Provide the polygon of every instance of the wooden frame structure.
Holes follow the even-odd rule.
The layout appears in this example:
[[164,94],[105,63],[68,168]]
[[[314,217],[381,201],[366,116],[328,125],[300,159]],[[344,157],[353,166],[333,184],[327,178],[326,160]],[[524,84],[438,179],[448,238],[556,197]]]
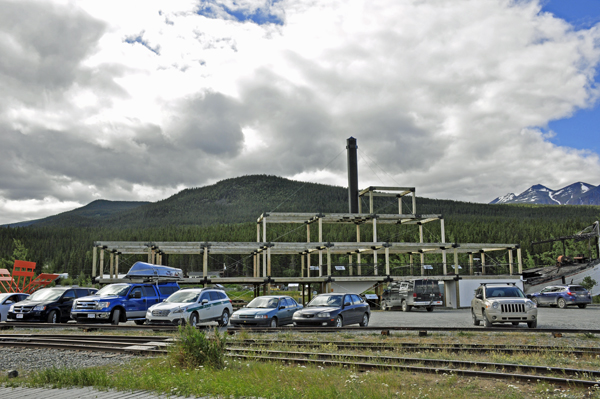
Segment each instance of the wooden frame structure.
[[[473,275],[473,254],[480,254],[482,262],[482,271],[485,275],[485,252],[508,250],[509,258],[509,273],[513,276],[513,250],[517,251],[518,274],[522,273],[521,248],[516,244],[446,243],[443,215],[433,214],[420,215],[416,211],[415,187],[371,187],[360,191],[358,195],[369,197],[370,213],[263,213],[257,220],[256,242],[134,242],[102,241],[94,243],[93,256],[92,277],[96,277],[96,268],[99,250],[100,276],[104,273],[105,251],[110,254],[110,279],[118,276],[119,254],[148,255],[148,263],[162,264],[163,254],[195,254],[203,256],[203,267],[202,276],[206,282],[208,276],[208,254],[245,255],[253,257],[253,277],[248,277],[219,279],[220,283],[230,281],[256,283],[266,280],[270,282],[284,278],[271,275],[271,255],[301,255],[300,276],[284,279],[288,281],[324,281],[332,276],[331,255],[340,254],[348,255],[350,265],[354,255],[357,260],[357,270],[349,269],[349,276],[336,276],[336,280],[347,279],[366,278],[372,276],[361,276],[361,266],[362,256],[372,256],[375,265],[373,280],[377,281],[392,278],[390,271],[390,255],[399,254],[408,254],[412,265],[414,255],[419,254],[421,262],[421,275],[425,275],[424,262],[425,254],[442,254],[443,272],[441,279],[458,275],[458,254],[469,254],[470,275]],[[395,242],[382,242],[377,239],[377,226],[381,224],[401,225],[406,224],[419,225],[419,243]],[[272,242],[268,240],[267,224],[305,224],[307,231],[307,242]],[[356,224],[356,242],[331,242],[323,239],[323,223],[334,224]],[[377,196],[398,197],[399,214],[373,214],[373,198]],[[423,225],[435,221],[441,221],[441,242],[433,243],[425,243],[423,237]],[[372,241],[361,242],[361,229],[363,225],[372,225]],[[403,197],[412,193],[412,210],[410,214],[402,214]],[[318,255],[318,276],[310,276],[311,258],[313,254]],[[448,250],[454,255],[454,273],[447,273],[447,254]],[[383,251],[385,258],[385,268],[384,275],[380,276],[378,266],[378,256]],[[316,223],[318,230],[318,241],[311,243],[311,227]]]

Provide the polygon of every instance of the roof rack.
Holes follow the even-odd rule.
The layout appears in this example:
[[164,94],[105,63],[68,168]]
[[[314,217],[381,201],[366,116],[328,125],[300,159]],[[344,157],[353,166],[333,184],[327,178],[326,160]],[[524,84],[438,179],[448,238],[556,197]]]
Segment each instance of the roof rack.
[[480,284],[484,286],[489,285],[511,285],[516,286],[516,283],[514,282],[485,282],[487,283],[482,283]]

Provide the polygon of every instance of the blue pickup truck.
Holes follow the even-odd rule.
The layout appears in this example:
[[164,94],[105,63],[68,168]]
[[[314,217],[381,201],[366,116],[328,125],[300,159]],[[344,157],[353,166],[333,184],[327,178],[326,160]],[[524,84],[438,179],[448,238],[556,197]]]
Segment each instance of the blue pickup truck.
[[181,287],[175,282],[153,283],[118,283],[107,285],[92,295],[80,298],[74,301],[71,311],[71,317],[78,323],[110,323],[114,325],[131,320],[140,325],[144,323],[147,310],[150,306],[161,302]]

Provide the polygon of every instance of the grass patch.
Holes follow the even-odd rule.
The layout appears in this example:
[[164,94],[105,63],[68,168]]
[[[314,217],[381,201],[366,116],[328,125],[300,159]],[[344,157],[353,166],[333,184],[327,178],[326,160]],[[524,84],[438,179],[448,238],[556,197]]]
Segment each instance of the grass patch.
[[216,327],[212,332],[212,339],[210,339],[205,332],[197,329],[189,325],[179,326],[179,335],[174,344],[169,347],[169,356],[172,362],[176,365],[183,368],[196,368],[202,366],[207,366],[213,369],[222,369],[225,365],[225,359],[226,333],[221,334]]

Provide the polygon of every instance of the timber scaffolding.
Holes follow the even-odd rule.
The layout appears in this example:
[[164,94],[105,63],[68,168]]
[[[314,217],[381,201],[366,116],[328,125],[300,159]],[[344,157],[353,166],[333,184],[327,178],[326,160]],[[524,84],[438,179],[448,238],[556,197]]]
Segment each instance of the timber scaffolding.
[[[369,213],[363,213],[359,203],[359,213],[294,213],[276,212],[264,213],[257,219],[256,242],[134,242],[100,241],[94,243],[92,277],[96,277],[96,266],[99,266],[100,276],[104,276],[105,251],[110,254],[110,279],[101,278],[100,283],[118,282],[119,254],[148,255],[148,263],[162,265],[164,254],[203,255],[203,274],[195,273],[197,277],[178,280],[181,284],[254,284],[256,294],[259,286],[281,283],[297,283],[302,286],[321,283],[322,292],[330,292],[333,280],[339,283],[360,281],[374,285],[400,279],[407,276],[394,276],[390,269],[390,255],[407,254],[412,269],[414,256],[418,255],[420,259],[420,276],[427,275],[426,254],[442,254],[442,274],[428,278],[448,281],[478,274],[486,274],[485,254],[494,251],[508,251],[508,274],[514,276],[513,250],[516,250],[518,275],[522,274],[522,261],[520,245],[513,244],[446,243],[444,220],[440,214],[417,214],[415,187],[382,187],[376,186],[359,191],[359,197],[369,198]],[[209,271],[209,255],[246,255],[253,258],[253,276],[215,277]],[[386,224],[399,225],[419,225],[419,242],[381,242],[377,236],[377,226]],[[306,224],[307,242],[272,242],[268,240],[267,224]],[[271,259],[273,255],[300,255],[301,264],[299,276],[273,276],[271,272]],[[356,224],[356,242],[331,242],[323,239],[323,224]],[[373,199],[378,196],[397,197],[399,214],[374,214],[373,209]],[[439,221],[441,225],[441,242],[424,242],[423,224]],[[349,257],[348,270],[342,275],[332,269],[331,255],[345,255]],[[458,254],[469,254],[469,275],[459,276]],[[363,275],[361,268],[364,256],[369,256],[373,261],[373,275]],[[361,242],[361,227],[365,225],[372,225],[372,241]],[[411,195],[411,213],[403,214],[403,200],[406,195]],[[318,226],[318,241],[312,243],[310,231],[313,224]],[[474,273],[474,253],[481,259],[479,273]],[[447,253],[453,255],[452,271],[448,274]],[[378,255],[383,254],[385,261],[383,270],[379,269]],[[311,265],[311,255],[318,255],[316,267]],[[316,268],[313,276],[310,271]]]

